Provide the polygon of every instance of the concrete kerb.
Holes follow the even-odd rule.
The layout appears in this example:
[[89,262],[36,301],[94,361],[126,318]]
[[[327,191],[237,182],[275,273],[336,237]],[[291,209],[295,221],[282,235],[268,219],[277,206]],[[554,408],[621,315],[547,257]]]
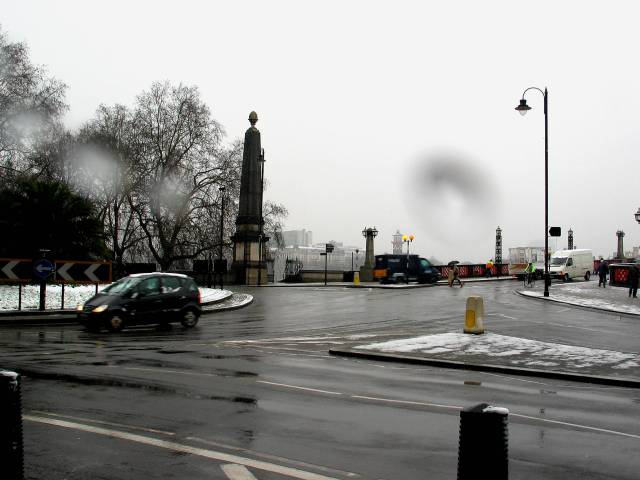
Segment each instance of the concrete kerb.
[[[443,286],[448,284],[446,280],[441,280],[433,284],[418,284],[414,283],[408,284],[391,284],[369,283],[360,283],[358,286],[350,282],[328,282],[326,287],[331,287],[358,288],[365,289],[369,288],[394,290],[399,289],[404,289],[427,288],[437,286]],[[285,288],[289,287],[296,288],[312,288],[323,287],[325,283],[319,282],[311,283],[280,283],[260,285],[254,287],[269,288]],[[510,276],[502,277],[474,278],[462,279],[463,283],[478,283],[516,280],[516,277]]]
[[384,361],[462,370],[479,371],[494,373],[502,373],[517,376],[537,377],[576,382],[640,389],[640,380],[624,378],[597,376],[566,372],[515,367],[490,364],[482,364],[414,356],[355,350],[354,348],[344,349],[333,348],[328,351],[330,355],[377,361]]
[[523,297],[538,300],[554,302],[559,304],[568,305],[579,308],[610,313],[618,315],[622,315],[639,318],[640,314],[619,310],[612,308],[606,308],[589,305],[585,305],[578,303],[557,299],[551,296],[547,297],[535,295],[531,295],[521,291],[515,289],[515,293]]

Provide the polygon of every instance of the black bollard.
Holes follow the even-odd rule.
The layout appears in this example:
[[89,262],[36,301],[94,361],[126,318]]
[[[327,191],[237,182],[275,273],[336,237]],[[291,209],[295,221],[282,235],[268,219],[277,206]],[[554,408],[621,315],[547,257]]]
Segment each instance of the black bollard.
[[508,480],[508,412],[506,408],[496,407],[483,403],[478,405],[463,409],[460,413],[459,450],[457,480]]
[[0,370],[0,456],[3,460],[2,471],[2,478],[8,480],[23,480],[23,450],[22,417],[20,382],[20,375],[12,371]]

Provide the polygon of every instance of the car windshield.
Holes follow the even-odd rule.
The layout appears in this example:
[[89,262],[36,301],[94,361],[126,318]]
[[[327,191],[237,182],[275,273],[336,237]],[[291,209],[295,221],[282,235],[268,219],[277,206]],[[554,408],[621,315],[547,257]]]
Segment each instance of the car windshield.
[[566,263],[567,259],[567,257],[552,257],[551,261],[551,265],[563,265]]
[[105,288],[100,292],[110,295],[114,295],[122,293],[129,290],[140,282],[143,278],[135,277],[126,277],[119,280]]

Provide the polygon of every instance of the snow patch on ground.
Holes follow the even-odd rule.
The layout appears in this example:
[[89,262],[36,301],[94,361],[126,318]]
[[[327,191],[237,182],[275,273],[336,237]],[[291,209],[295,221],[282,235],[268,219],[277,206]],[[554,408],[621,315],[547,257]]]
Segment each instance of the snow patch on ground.
[[[76,285],[78,286],[67,285],[64,289],[64,303],[65,309],[74,309],[77,305],[82,304],[95,295],[96,290],[94,285]],[[18,310],[18,287],[14,285],[0,285],[0,310]],[[39,304],[39,285],[26,285],[22,287],[22,310],[34,310],[38,308]],[[46,309],[61,309],[62,285],[47,285],[46,294]],[[202,303],[208,303],[221,301],[231,296],[232,291],[206,288],[200,288]],[[98,292],[107,286],[108,285],[98,285]]]
[[461,333],[444,333],[363,345],[354,348],[364,350],[371,350],[388,353],[412,353],[431,354],[450,353],[458,355],[483,355],[489,357],[509,358],[513,363],[520,363],[530,365],[557,366],[569,364],[576,368],[582,368],[604,366],[620,369],[628,369],[640,366],[640,355],[620,352],[544,342],[489,333],[481,335],[473,335]]

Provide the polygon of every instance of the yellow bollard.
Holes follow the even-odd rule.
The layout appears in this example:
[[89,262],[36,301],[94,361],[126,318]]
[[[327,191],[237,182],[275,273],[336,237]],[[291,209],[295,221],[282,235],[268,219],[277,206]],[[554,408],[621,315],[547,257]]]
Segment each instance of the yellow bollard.
[[354,271],[353,276],[353,284],[356,285],[360,285],[360,276],[358,271]]
[[483,319],[484,315],[484,311],[483,298],[478,296],[472,296],[467,298],[465,320],[464,333],[479,334],[484,333]]

